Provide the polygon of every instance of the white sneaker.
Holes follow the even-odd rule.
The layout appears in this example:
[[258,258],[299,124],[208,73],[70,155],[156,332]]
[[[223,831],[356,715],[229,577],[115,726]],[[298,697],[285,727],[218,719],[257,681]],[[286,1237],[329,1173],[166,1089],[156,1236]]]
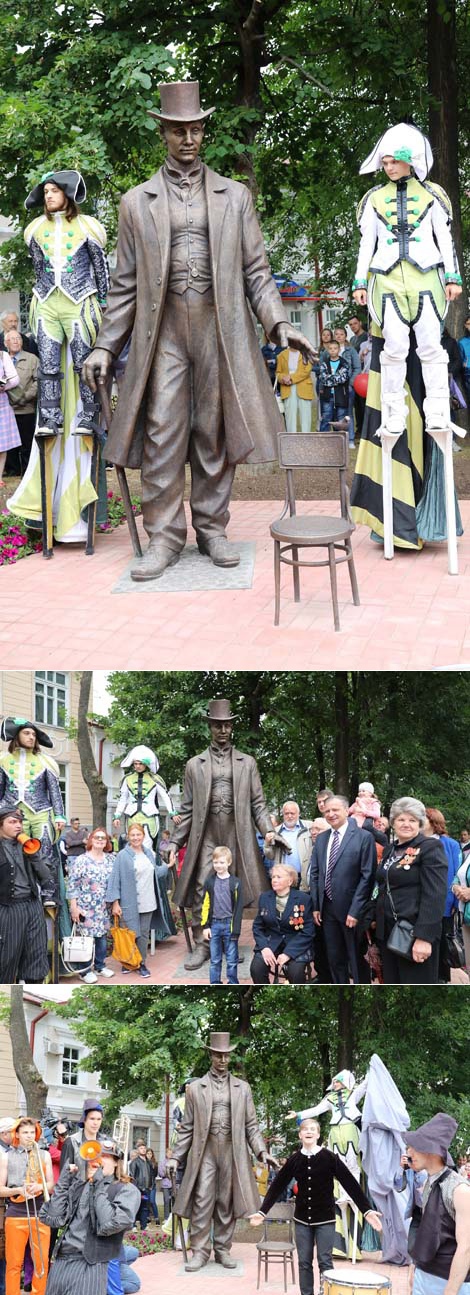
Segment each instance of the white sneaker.
[[94,972],[90,971],[83,976],[79,978],[84,982],[82,983],[91,984],[96,983],[98,978]]
[[115,975],[114,971],[106,967],[101,968],[103,969],[97,969],[97,975],[100,975],[106,978],[111,978]]

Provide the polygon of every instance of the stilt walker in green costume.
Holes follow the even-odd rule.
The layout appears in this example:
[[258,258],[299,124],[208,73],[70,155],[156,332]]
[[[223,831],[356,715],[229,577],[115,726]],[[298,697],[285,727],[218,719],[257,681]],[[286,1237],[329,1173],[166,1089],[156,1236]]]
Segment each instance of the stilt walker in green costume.
[[6,717],[1,724],[0,737],[9,744],[8,750],[0,755],[0,801],[21,810],[23,817],[23,829],[30,837],[39,839],[41,843],[41,855],[50,868],[54,881],[52,894],[42,894],[43,902],[51,901],[57,904],[59,860],[56,842],[66,821],[59,781],[59,768],[52,756],[43,753],[41,747],[52,748],[52,742],[49,736],[32,721],[21,718]]
[[[328,1149],[337,1154],[356,1180],[366,1189],[359,1148],[360,1118],[358,1104],[364,1097],[367,1090],[367,1077],[357,1085],[353,1073],[345,1068],[334,1077],[323,1099],[315,1106],[299,1112],[289,1112],[289,1118],[296,1118],[298,1123],[327,1112],[332,1113],[328,1139]],[[332,1254],[337,1257],[361,1260],[360,1248],[363,1222],[363,1216],[357,1212],[357,1226],[355,1231],[350,1199],[336,1179],[334,1189],[336,1208],[335,1240]],[[381,1248],[378,1240],[376,1248]]]
[[[428,139],[415,127],[402,122],[386,131],[361,168],[361,174],[384,168],[387,179],[370,190],[359,203],[358,216],[361,238],[353,295],[358,304],[368,304],[373,323],[374,344],[368,395],[368,417],[359,449],[351,498],[355,520],[371,524],[375,537],[383,535],[385,557],[392,558],[394,545],[420,549],[425,539],[449,539],[449,571],[457,570],[457,550],[455,532],[462,533],[453,489],[452,430],[463,436],[462,429],[451,427],[447,354],[441,345],[441,327],[450,301],[462,293],[461,282],[451,231],[452,204],[442,188],[426,178],[434,160]],[[424,415],[426,434],[423,438],[421,403]],[[445,508],[442,467],[445,471]]]
[[[53,525],[55,538],[62,541],[86,539],[87,532],[82,510],[97,497],[90,476],[93,431],[97,429],[95,399],[87,385],[81,380],[81,367],[94,346],[106,302],[108,272],[105,254],[106,233],[98,219],[78,211],[86,196],[86,187],[82,175],[74,169],[45,173],[26,199],[27,210],[43,205],[43,213],[31,221],[24,234],[35,272],[30,322],[39,350],[38,393],[38,417],[36,437],[55,438],[52,448]],[[38,445],[34,442],[28,467],[20,485],[8,503],[11,513],[41,523],[40,463]]]
[[144,827],[146,832],[146,843],[153,849],[159,833],[159,810],[161,806],[173,818],[174,808],[163,778],[158,774],[159,764],[157,755],[143,744],[132,749],[121,763],[122,769],[129,770],[122,781],[118,803],[115,810],[114,827],[119,828],[122,814],[125,819],[125,827],[126,833],[132,824],[138,823]]

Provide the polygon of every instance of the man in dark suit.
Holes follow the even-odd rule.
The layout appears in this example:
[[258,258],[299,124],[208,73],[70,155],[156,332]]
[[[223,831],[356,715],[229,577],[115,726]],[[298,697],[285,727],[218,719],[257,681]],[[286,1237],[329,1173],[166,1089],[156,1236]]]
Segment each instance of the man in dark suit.
[[370,897],[374,882],[375,860],[375,847],[372,835],[359,829],[354,819],[348,817],[348,800],[341,796],[333,796],[327,802],[323,812],[331,830],[320,834],[315,844],[311,863],[310,884],[316,926],[322,925],[333,984],[349,983],[351,973],[354,983],[359,982],[356,928],[363,909]]

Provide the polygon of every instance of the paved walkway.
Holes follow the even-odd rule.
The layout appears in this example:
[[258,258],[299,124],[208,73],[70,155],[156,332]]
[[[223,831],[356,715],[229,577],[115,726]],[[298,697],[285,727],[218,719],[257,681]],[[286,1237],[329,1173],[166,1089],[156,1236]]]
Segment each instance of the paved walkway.
[[[334,633],[327,568],[302,573],[302,600],[299,606],[293,603],[290,571],[284,571],[280,629],[273,626],[273,561],[269,525],[282,508],[273,500],[233,502],[229,535],[232,542],[255,541],[256,553],[252,588],[157,592],[143,586],[119,594],[111,591],[121,581],[131,555],[127,527],[97,537],[96,556],[86,559],[82,547],[58,546],[51,562],[35,555],[0,570],[1,621],[0,652],[3,668],[35,668],[39,665],[65,669],[97,669],[160,668],[164,669],[317,668],[422,669],[470,665],[470,500],[461,504],[465,533],[459,544],[460,575],[448,576],[446,548],[442,545],[427,546],[420,554],[398,551],[393,562],[384,562],[381,548],[370,540],[368,530],[360,526],[352,537],[362,606],[354,608],[345,564],[337,571],[342,632]],[[314,506],[325,514],[336,511],[328,501]],[[312,506],[301,502],[298,511],[307,512]]]
[[[257,1276],[257,1253],[255,1244],[235,1242],[232,1252],[238,1261],[236,1270],[222,1270],[220,1266],[212,1262],[198,1273],[192,1274],[185,1273],[181,1253],[173,1251],[162,1252],[154,1256],[138,1260],[134,1266],[142,1282],[142,1295],[190,1295],[204,1295],[207,1289],[217,1295],[219,1291],[226,1295],[255,1295]],[[368,1255],[364,1263],[355,1266],[354,1275],[359,1285],[361,1281],[361,1267],[377,1273],[378,1284],[388,1279],[391,1284],[392,1295],[407,1295],[409,1268],[372,1262]],[[283,1292],[282,1264],[268,1270],[268,1282],[261,1276],[260,1295]],[[334,1263],[339,1275],[347,1272],[351,1275],[352,1265]],[[289,1281],[290,1271],[288,1277],[288,1294],[293,1295],[299,1289]],[[319,1290],[318,1271],[315,1263],[315,1291]],[[296,1278],[298,1271],[296,1255],[294,1261]]]
[[[207,985],[209,981],[209,966],[208,961],[197,971],[186,970],[184,966],[187,951],[183,933],[179,932],[177,936],[170,938],[157,946],[154,954],[148,953],[146,964],[151,973],[151,979],[142,979],[138,973],[123,974],[119,964],[112,958],[108,958],[107,966],[116,972],[113,980],[105,980],[98,976],[98,983],[103,985],[130,984],[146,985],[150,984],[163,985]],[[243,920],[242,925],[242,932],[239,944],[239,952],[244,955],[244,960],[238,967],[239,984],[252,984],[249,970],[253,951],[252,925],[251,920]],[[452,984],[469,984],[466,972],[460,970],[451,972]],[[79,977],[68,978],[62,982],[72,986],[81,983]]]

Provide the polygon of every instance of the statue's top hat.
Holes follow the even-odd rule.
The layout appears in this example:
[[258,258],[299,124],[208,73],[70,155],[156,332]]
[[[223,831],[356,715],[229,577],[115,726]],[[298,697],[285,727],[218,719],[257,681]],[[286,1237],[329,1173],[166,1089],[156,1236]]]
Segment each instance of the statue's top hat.
[[212,1032],[210,1035],[210,1041],[206,1046],[209,1050],[224,1053],[236,1050],[237,1044],[230,1045],[230,1032]]
[[159,120],[172,121],[183,123],[203,120],[209,116],[215,111],[214,106],[206,110],[201,110],[199,90],[199,82],[184,81],[164,83],[158,86],[161,106],[159,110],[148,110],[149,115]]
[[226,699],[215,699],[210,701],[206,713],[206,715],[209,721],[217,721],[221,722],[236,719],[235,715],[231,713],[231,709],[230,702]]

